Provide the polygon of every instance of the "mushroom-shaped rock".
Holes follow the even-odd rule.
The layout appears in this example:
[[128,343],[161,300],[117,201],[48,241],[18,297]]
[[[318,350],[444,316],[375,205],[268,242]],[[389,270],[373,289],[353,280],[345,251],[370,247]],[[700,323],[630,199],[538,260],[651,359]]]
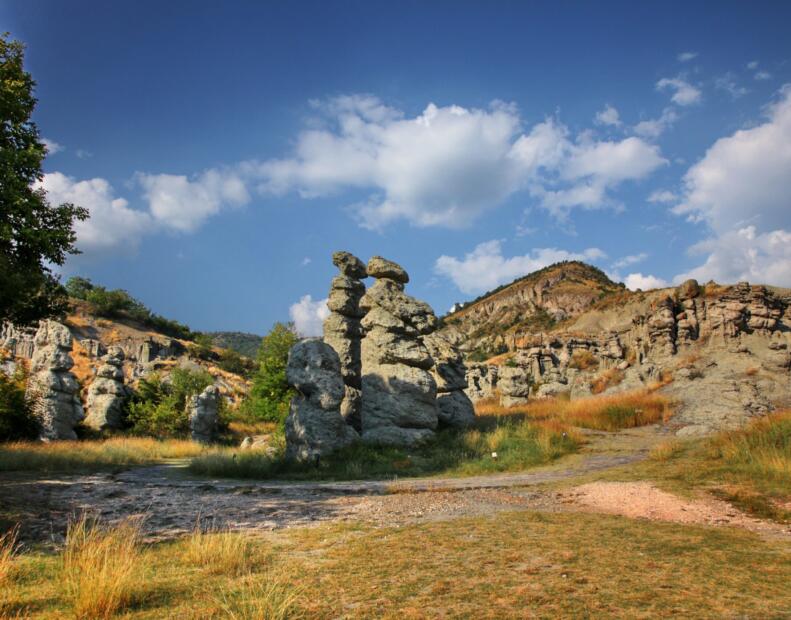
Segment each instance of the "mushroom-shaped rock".
[[349,445],[358,438],[357,432],[341,417],[340,406],[346,393],[339,356],[332,347],[316,338],[300,341],[290,350],[286,373],[287,382],[299,392],[291,401],[290,413],[286,421],[286,456],[291,459],[307,461]]
[[332,262],[338,268],[342,275],[355,279],[361,279],[368,276],[365,264],[357,257],[348,252],[343,251],[339,251],[332,254]]
[[387,279],[392,280],[401,284],[405,284],[409,282],[409,277],[407,273],[401,266],[394,262],[386,259],[380,256],[374,256],[369,261],[367,267],[367,272],[368,276],[380,279]]

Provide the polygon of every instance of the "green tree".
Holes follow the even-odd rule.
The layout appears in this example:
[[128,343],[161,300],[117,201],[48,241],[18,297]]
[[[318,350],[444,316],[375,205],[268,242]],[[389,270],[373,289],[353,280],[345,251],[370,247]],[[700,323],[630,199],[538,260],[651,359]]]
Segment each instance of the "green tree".
[[244,412],[255,418],[263,420],[281,422],[285,419],[293,392],[286,380],[286,366],[290,349],[298,340],[292,324],[276,323],[268,334],[263,338],[257,354],[258,368],[253,377],[250,393],[243,406]]
[[75,276],[73,276],[66,281],[65,288],[66,292],[70,297],[82,300],[86,300],[89,292],[95,287],[89,279]]
[[36,102],[33,94],[35,83],[30,74],[23,69],[24,46],[4,33],[0,38],[0,321],[8,320],[20,324],[28,324],[44,317],[62,314],[67,308],[68,298],[56,275],[51,272],[50,265],[62,265],[68,254],[78,253],[75,244],[74,221],[88,218],[88,210],[70,204],[50,205],[43,190],[33,185],[42,179],[42,162],[46,154],[46,149],[31,118]]

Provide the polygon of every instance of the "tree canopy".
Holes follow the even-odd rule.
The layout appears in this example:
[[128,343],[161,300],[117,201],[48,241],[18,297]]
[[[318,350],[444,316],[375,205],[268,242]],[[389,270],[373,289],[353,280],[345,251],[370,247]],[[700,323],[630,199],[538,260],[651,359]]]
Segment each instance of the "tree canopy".
[[37,101],[33,95],[35,83],[30,74],[24,70],[24,45],[0,33],[0,167],[0,321],[8,320],[18,324],[27,324],[45,317],[64,313],[68,302],[67,296],[51,266],[63,264],[68,254],[76,254],[74,222],[88,218],[88,210],[68,203],[54,206],[49,203],[44,190],[34,185],[43,178],[42,163],[47,150],[31,117]]

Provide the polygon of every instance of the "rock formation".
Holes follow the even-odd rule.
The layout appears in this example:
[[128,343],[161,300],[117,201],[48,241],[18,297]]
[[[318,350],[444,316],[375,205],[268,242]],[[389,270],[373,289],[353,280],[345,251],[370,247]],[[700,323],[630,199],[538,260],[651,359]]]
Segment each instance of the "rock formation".
[[285,426],[287,447],[286,452],[287,458],[303,461],[309,461],[349,445],[359,437],[357,433],[341,416],[340,407],[345,395],[345,389],[339,356],[331,346],[316,338],[304,340],[293,346],[289,354],[286,374],[287,382],[299,392],[292,400]]
[[86,402],[87,416],[85,420],[86,425],[97,430],[120,429],[122,424],[123,403],[129,395],[129,390],[124,384],[124,375],[122,367],[124,356],[123,348],[111,346],[103,360],[103,364],[98,368],[96,377],[90,385],[88,390]]
[[369,261],[366,272],[377,280],[360,301],[360,306],[366,313],[362,321],[364,336],[362,343],[362,440],[370,444],[411,446],[432,438],[438,423],[437,384],[430,370],[435,364],[422,338],[435,330],[438,322],[430,306],[405,294],[404,288],[409,279],[405,270],[395,263],[377,256]]
[[364,314],[359,305],[360,300],[365,292],[365,286],[360,280],[368,275],[365,264],[358,258],[347,252],[335,252],[332,258],[333,264],[339,268],[341,274],[333,278],[327,304],[331,312],[323,325],[324,341],[338,353],[345,387],[345,393],[341,406],[341,415],[357,430],[361,430],[361,329],[360,320]]
[[192,396],[189,400],[187,406],[191,435],[192,440],[201,443],[212,443],[216,438],[217,429],[219,418],[219,411],[221,395],[218,388],[214,385],[209,385],[199,394]]
[[70,355],[72,344],[72,337],[67,327],[54,321],[47,320],[41,322],[34,338],[35,348],[31,363],[31,375],[28,382],[28,394],[33,402],[33,409],[41,428],[41,438],[45,440],[76,439],[75,426],[84,419],[84,412],[78,395],[79,385],[74,375],[69,371],[73,366],[73,361]]
[[431,372],[437,385],[437,411],[439,425],[457,428],[464,428],[470,426],[474,421],[475,414],[473,405],[464,390],[467,386],[466,369],[462,355],[456,347],[436,332],[423,337],[423,340],[434,362]]

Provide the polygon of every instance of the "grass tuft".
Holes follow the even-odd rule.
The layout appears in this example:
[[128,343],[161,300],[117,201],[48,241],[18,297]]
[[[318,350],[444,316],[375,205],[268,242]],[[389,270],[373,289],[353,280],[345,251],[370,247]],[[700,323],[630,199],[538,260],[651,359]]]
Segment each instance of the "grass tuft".
[[295,587],[282,577],[276,574],[256,575],[254,579],[248,578],[231,591],[224,591],[215,600],[216,605],[221,611],[221,616],[230,620],[284,620],[292,616],[293,609],[301,594],[301,590]]
[[129,520],[109,530],[102,530],[97,522],[84,515],[68,525],[65,549],[63,553],[63,584],[76,618],[85,619],[100,619],[109,618],[132,602],[136,594],[140,555],[140,520]]
[[214,529],[204,530],[198,526],[184,542],[183,558],[189,563],[202,568],[214,574],[223,574],[240,575],[248,573],[254,564],[250,538],[238,533],[227,530],[218,530]]

